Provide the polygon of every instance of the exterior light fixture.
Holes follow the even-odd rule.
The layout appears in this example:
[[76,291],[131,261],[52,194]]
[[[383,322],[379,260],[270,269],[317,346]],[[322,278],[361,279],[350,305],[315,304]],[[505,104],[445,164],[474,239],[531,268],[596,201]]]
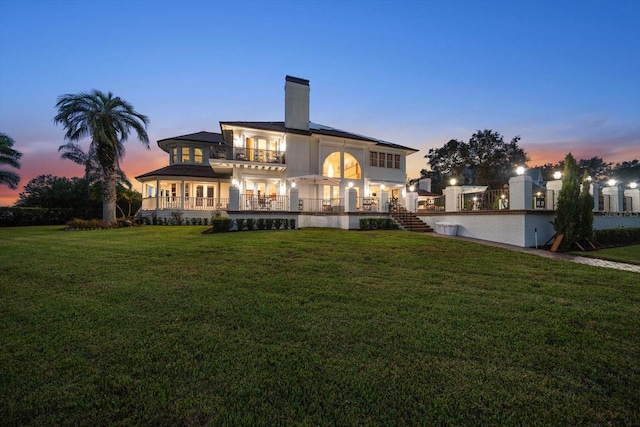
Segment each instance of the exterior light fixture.
[[415,191],[415,187],[416,186],[412,185],[409,187],[409,191],[411,192],[414,192]]
[[608,185],[612,187],[616,185],[616,181],[615,179],[611,179],[608,181]]
[[629,185],[630,188],[633,189],[637,188],[637,183],[635,182],[631,182]]
[[475,195],[473,198],[474,203],[475,201],[476,203],[478,199]]
[[232,185],[236,187],[238,186],[238,180],[234,178],[232,181]]
[[524,175],[525,169],[523,166],[520,166],[516,168],[516,174],[522,176],[520,175]]
[[506,198],[505,194],[501,194],[500,197],[500,198],[504,200]]
[[386,185],[382,184],[380,186],[381,191],[384,191],[385,190],[385,186]]
[[457,179],[455,178],[451,178],[450,183],[453,187],[454,186],[457,184]]
[[296,183],[294,180],[291,184],[292,189],[293,188],[296,188]]
[[351,180],[348,184],[348,188],[350,189],[354,187],[353,181],[352,183]]
[[593,179],[591,176],[587,176],[587,181],[591,182]]
[[553,174],[553,178],[557,180],[561,179],[562,175],[562,173],[558,171],[557,171]]

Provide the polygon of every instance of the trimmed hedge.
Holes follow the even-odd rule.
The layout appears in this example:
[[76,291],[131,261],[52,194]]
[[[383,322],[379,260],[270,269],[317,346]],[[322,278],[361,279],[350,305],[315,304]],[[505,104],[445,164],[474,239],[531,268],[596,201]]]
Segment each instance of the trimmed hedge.
[[371,230],[384,229],[388,230],[393,229],[399,229],[399,224],[390,218],[361,218],[359,221],[359,226],[361,230]]
[[612,229],[595,230],[595,239],[599,244],[614,245],[623,245],[627,244],[640,243],[640,228],[614,228]]
[[48,208],[26,207],[0,207],[0,226],[4,227],[19,226],[52,225],[63,225],[74,218],[76,212],[72,209],[62,208]]

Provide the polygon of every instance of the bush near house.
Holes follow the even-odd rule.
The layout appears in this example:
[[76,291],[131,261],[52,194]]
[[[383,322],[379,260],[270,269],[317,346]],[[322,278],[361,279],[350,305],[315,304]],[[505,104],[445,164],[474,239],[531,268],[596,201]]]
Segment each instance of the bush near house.
[[22,207],[0,207],[0,227],[26,226],[45,225],[62,225],[73,218],[75,214],[74,209],[54,208]]
[[361,218],[359,221],[359,226],[361,230],[385,230],[398,229],[399,227],[398,223],[389,218]]
[[640,244],[640,228],[613,228],[615,229],[595,230],[595,239],[597,243],[605,245],[619,246],[633,244]]

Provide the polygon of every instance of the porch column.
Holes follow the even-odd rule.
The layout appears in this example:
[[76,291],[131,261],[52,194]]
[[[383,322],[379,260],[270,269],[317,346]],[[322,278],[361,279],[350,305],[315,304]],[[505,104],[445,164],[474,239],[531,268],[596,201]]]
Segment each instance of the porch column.
[[635,188],[631,189],[628,189],[624,191],[624,195],[625,197],[629,197],[631,200],[631,206],[627,207],[629,212],[640,212],[640,188]]
[[155,208],[156,210],[159,209],[159,204],[160,184],[160,180],[156,178],[155,200]]
[[461,210],[458,204],[458,200],[462,192],[462,186],[449,186],[444,189],[443,193],[445,197],[445,212],[456,212]]
[[384,212],[388,212],[389,210],[389,202],[388,204],[389,198],[389,193],[385,190],[381,190],[380,193],[380,205],[379,210],[383,210]]
[[185,194],[185,183],[183,179],[181,182],[181,201],[180,206],[181,210],[184,210]]
[[240,206],[240,202],[239,191],[238,187],[234,186],[232,186],[229,190],[229,210],[232,211],[238,211]]
[[623,212],[623,189],[617,185],[615,186],[605,187],[603,190],[603,194],[610,196],[610,205],[609,212]]
[[299,204],[299,192],[297,188],[291,188],[289,191],[289,198],[290,202],[289,211],[291,212],[295,212],[301,210]]
[[405,204],[405,208],[410,212],[416,212],[417,210],[417,193],[418,192],[412,191],[406,193]]
[[532,209],[533,186],[533,182],[531,177],[527,175],[520,175],[509,178],[509,196],[510,200],[509,205],[511,210],[528,210]]
[[347,188],[344,193],[345,197],[345,212],[353,212],[357,211],[357,193],[355,188]]
[[553,204],[551,207],[554,211],[557,207],[558,196],[563,184],[563,182],[561,179],[557,179],[552,181],[547,182],[546,186],[547,190],[553,191]]

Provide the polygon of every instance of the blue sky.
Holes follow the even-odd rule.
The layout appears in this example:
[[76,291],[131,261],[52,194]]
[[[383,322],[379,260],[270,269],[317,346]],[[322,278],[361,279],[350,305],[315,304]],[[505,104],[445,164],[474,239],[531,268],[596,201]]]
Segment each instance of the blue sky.
[[520,145],[533,158],[529,166],[560,161],[569,150],[578,158],[600,157],[613,163],[640,157],[640,1],[617,0],[599,1],[428,1],[248,1],[0,0],[0,130],[16,139],[16,148],[23,153],[20,190],[16,193],[0,186],[0,205],[12,204],[28,178],[41,174],[80,176],[83,169],[58,158],[57,147],[63,143],[63,129],[52,124],[57,96],[95,89],[114,92],[150,118],[151,151],[145,151],[136,139],[129,140],[123,168],[130,177],[166,165],[169,157],[157,147],[156,140],[203,130],[219,132],[219,121],[252,120],[284,120],[284,76],[291,75],[311,80],[311,121],[420,149],[408,159],[408,176],[413,179],[426,164],[424,154],[454,138],[467,140],[475,130],[488,128],[501,132],[507,140],[520,134]]

